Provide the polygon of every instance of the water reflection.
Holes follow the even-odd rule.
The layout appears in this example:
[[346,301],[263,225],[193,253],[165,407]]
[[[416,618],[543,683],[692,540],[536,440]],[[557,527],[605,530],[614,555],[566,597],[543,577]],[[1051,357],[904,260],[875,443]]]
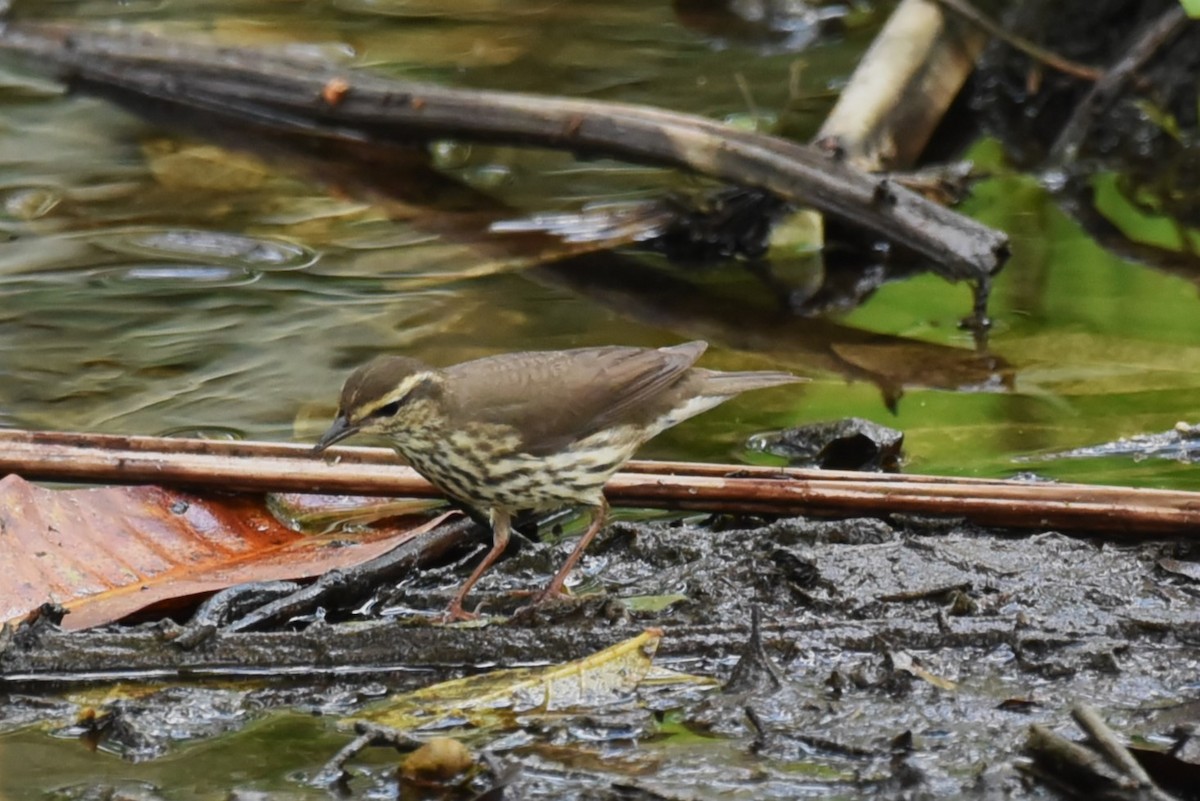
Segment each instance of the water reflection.
[[[799,392],[728,406],[656,441],[654,456],[714,456],[735,450],[743,433],[851,413],[888,421],[890,404],[922,469],[1006,472],[1010,455],[1035,448],[1067,448],[1168,426],[1194,412],[1196,339],[1180,322],[1194,317],[1194,288],[1106,256],[1054,211],[1041,188],[994,182],[978,187],[975,213],[1016,236],[1015,256],[995,289],[996,351],[1017,361],[1017,369],[972,351],[953,325],[970,308],[966,292],[934,280],[888,284],[861,308],[807,321],[788,315],[755,278],[735,268],[685,275],[652,256],[577,246],[534,232],[500,235],[488,231],[491,222],[699,188],[699,182],[668,171],[495,146],[438,146],[439,171],[421,148],[340,146],[230,127],[210,114],[189,122],[159,106],[128,115],[111,102],[66,94],[54,84],[7,66],[0,70],[0,200],[0,420],[9,425],[145,433],[225,427],[255,438],[306,437],[323,424],[346,371],[382,351],[405,352],[438,364],[506,350],[614,343],[661,345],[702,336],[715,344],[704,360],[716,368],[786,367],[820,378]],[[151,22],[158,31],[347,61],[450,83],[645,102],[723,119],[749,110],[736,74],[764,113],[790,109],[796,78],[813,98],[842,77],[856,50],[827,44],[801,75],[790,56],[682,27],[668,5],[622,2],[587,5],[547,3],[361,3],[282,5],[216,0],[208,3],[128,3],[119,10],[124,24]],[[48,2],[28,13],[81,18],[109,4]],[[788,125],[804,124],[794,107]]]

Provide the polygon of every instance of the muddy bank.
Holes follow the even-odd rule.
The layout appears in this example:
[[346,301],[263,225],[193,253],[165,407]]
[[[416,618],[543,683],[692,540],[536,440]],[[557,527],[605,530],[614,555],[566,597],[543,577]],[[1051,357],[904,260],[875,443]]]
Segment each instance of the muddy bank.
[[[645,690],[639,702],[620,710],[595,710],[473,745],[527,768],[513,781],[514,798],[615,798],[632,786],[641,797],[704,798],[753,789],[755,797],[840,796],[987,798],[1000,787],[1011,797],[1044,797],[1014,769],[1032,722],[1062,728],[1072,702],[1090,700],[1121,735],[1167,746],[1197,717],[1200,593],[1189,548],[1171,543],[1120,546],[1048,533],[1022,537],[943,522],[912,520],[823,522],[799,518],[770,522],[724,519],[612,524],[587,554],[579,599],[523,612],[517,591],[539,586],[572,543],[527,544],[481,583],[477,597],[495,618],[485,627],[444,627],[427,620],[452,593],[462,571],[451,566],[419,575],[356,606],[376,616],[328,612],[337,622],[296,623],[287,631],[216,635],[188,651],[172,642],[169,622],[69,635],[48,629],[17,634],[1,653],[6,729],[30,722],[67,726],[80,707],[58,692],[83,680],[152,679],[162,688],[121,702],[122,735],[108,743],[112,750],[145,759],[288,709],[343,716],[369,698],[492,666],[559,662],[583,656],[653,626],[665,632],[657,662],[728,683],[748,645],[752,609],[761,613],[763,651],[770,662],[720,689]],[[351,789],[358,792],[388,781],[381,769],[364,768]]]

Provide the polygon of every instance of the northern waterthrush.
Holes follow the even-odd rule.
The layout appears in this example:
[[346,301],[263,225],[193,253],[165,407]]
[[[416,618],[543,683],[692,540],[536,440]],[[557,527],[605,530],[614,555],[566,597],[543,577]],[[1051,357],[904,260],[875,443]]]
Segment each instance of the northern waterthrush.
[[488,357],[438,369],[406,357],[379,357],[353,372],[343,386],[336,418],[314,448],[315,454],[356,433],[384,434],[407,462],[446,495],[489,516],[493,529],[493,547],[456,594],[447,611],[451,619],[470,619],[462,604],[471,588],[506,547],[516,510],[544,510],[573,505],[595,507],[594,520],[569,557],[537,600],[561,593],[564,580],[604,522],[607,509],[602,487],[643,443],[669,427],[705,411],[742,392],[804,380],[785,372],[719,372],[692,366],[708,345],[699,341],[664,348],[598,347],[559,351],[521,352]]

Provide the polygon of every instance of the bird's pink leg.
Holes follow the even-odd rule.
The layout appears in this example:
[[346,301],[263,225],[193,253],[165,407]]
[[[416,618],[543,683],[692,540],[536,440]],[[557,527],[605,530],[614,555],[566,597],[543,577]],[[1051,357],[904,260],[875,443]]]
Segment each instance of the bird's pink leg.
[[511,530],[511,517],[509,513],[495,508],[492,512],[493,545],[482,561],[463,584],[448,606],[443,618],[444,621],[464,621],[479,618],[478,613],[464,611],[463,604],[467,595],[476,583],[504,551],[509,541]]
[[603,498],[595,511],[591,524],[565,562],[543,591],[534,597],[533,603],[536,604],[563,594],[563,585],[567,576],[574,569],[588,546],[602,527],[607,517],[608,511],[608,502]]

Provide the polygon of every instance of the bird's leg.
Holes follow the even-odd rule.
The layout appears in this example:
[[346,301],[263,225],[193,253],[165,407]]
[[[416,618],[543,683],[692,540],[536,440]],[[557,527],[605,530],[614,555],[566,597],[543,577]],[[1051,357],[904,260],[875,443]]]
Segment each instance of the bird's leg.
[[567,577],[577,564],[588,546],[602,527],[606,519],[608,511],[608,502],[602,498],[595,511],[593,519],[589,527],[559,570],[551,580],[544,590],[535,597],[533,603],[538,603],[563,594],[563,585]]
[[491,518],[493,530],[493,545],[482,561],[462,585],[446,610],[444,620],[451,621],[476,619],[478,614],[465,611],[463,605],[467,595],[475,584],[507,547],[511,531],[511,517],[508,512],[493,508]]

